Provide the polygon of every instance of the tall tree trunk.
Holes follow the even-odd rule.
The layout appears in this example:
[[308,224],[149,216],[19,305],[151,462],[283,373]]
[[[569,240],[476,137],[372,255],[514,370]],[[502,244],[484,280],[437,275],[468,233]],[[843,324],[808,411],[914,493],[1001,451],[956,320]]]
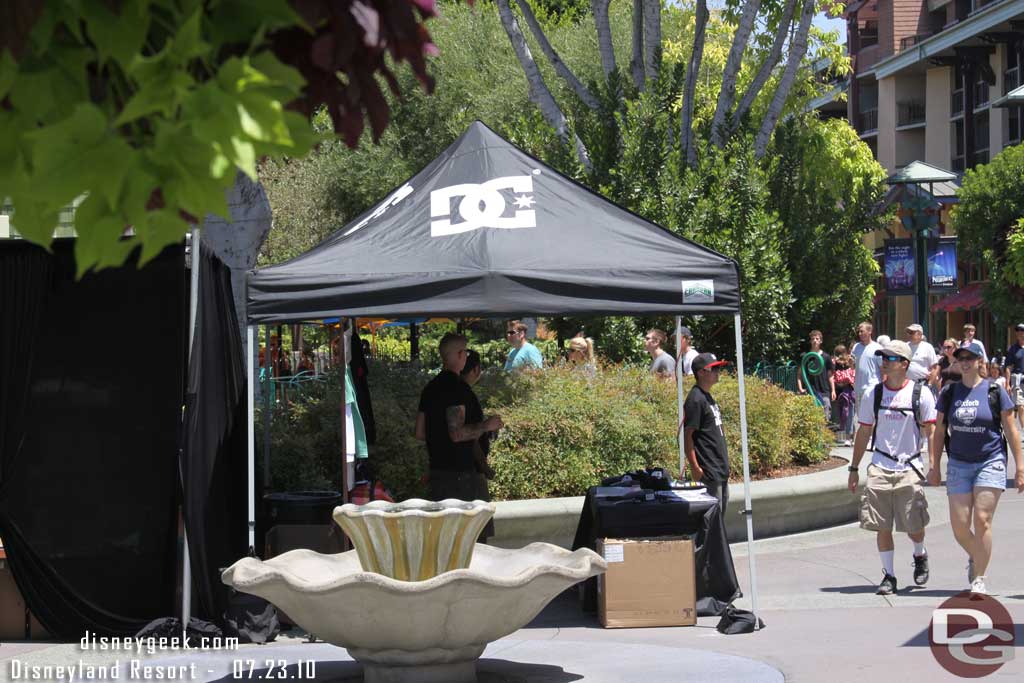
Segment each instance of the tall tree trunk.
[[562,60],[548,40],[534,14],[527,0],[517,0],[517,3],[523,14],[524,18],[540,48],[553,66],[555,71],[569,86],[584,103],[593,111],[597,111],[600,105],[595,96],[591,93]]
[[644,53],[644,63],[647,80],[657,80],[660,57],[659,53],[662,41],[661,22],[661,0],[642,0],[643,8],[643,19],[644,29],[643,33]]
[[808,33],[815,10],[815,0],[804,0],[799,26],[792,40],[786,66],[772,101],[763,120],[755,142],[755,154],[759,159],[764,155],[773,131],[793,85],[803,58],[806,52],[808,41]]
[[718,147],[722,147],[727,137],[725,127],[735,99],[736,81],[741,65],[742,58],[752,32],[760,5],[760,0],[747,0],[742,11],[723,73],[723,80],[712,122],[710,138],[712,143]]
[[529,98],[541,111],[545,119],[565,144],[573,144],[580,164],[589,172],[593,169],[588,152],[579,137],[574,134],[570,141],[568,122],[548,88],[533,58],[517,20],[510,7],[509,0],[497,0],[500,19],[509,37],[529,84]]
[[781,58],[785,42],[789,34],[794,12],[801,0],[787,0],[782,17],[780,19],[770,51],[740,101],[733,116],[733,122],[739,122],[745,116]]
[[693,47],[687,69],[684,88],[680,130],[680,145],[689,167],[695,166],[697,161],[692,128],[696,82],[701,63],[705,40],[706,28],[709,17],[706,0],[697,0],[696,17],[696,23]]
[[638,90],[643,91],[645,86],[644,57],[643,48],[644,42],[644,0],[633,0],[632,23],[632,55],[630,65],[630,70],[634,83]]
[[612,36],[609,18],[609,10],[610,0],[591,0],[591,4],[598,38],[599,52],[603,69],[606,77],[616,70],[616,62],[612,40]]

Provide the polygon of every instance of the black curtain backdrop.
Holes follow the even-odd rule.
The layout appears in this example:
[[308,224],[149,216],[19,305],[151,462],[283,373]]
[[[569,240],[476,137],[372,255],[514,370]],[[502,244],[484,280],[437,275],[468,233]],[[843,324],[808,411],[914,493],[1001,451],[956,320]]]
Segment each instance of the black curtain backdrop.
[[2,241],[0,253],[0,529],[13,575],[26,601],[46,629],[59,638],[76,639],[86,630],[101,634],[131,635],[152,619],[173,613],[177,548],[177,452],[184,381],[186,283],[181,245],[169,248],[140,270],[134,264],[89,275],[76,283],[71,241],[57,241],[51,254],[19,241]]
[[193,580],[200,603],[197,615],[219,622],[224,610],[226,594],[219,572],[246,554],[247,476],[245,366],[233,300],[229,269],[203,245],[201,249],[198,314],[190,365],[182,450],[180,463],[184,492],[184,505]]

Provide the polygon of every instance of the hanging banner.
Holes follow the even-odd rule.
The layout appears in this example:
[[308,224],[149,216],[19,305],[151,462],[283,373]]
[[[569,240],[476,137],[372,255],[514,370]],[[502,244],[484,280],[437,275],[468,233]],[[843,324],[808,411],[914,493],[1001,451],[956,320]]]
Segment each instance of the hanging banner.
[[[891,239],[885,241],[884,258],[886,294],[890,296],[914,295],[916,286],[916,274],[913,239]],[[927,250],[928,278],[928,291],[948,291],[957,289],[957,238],[953,236],[928,240]]]
[[958,274],[957,269],[957,240],[954,236],[929,240],[927,257],[929,286],[929,291],[948,291],[957,289]]
[[916,273],[913,243],[912,239],[890,239],[885,241],[884,254],[886,293],[891,296],[904,295],[914,294]]

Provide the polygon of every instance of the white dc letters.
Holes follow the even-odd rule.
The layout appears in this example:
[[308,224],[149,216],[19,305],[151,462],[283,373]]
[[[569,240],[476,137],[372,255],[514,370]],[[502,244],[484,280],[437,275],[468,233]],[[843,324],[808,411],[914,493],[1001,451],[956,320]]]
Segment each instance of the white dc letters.
[[[535,211],[527,208],[534,203],[533,197],[527,197],[525,193],[533,193],[533,178],[529,175],[499,177],[480,184],[467,183],[442,188],[431,192],[431,237],[459,234],[482,228],[510,229],[536,227]],[[519,194],[514,203],[517,209],[512,216],[505,217],[506,200],[500,190],[509,190]],[[459,196],[463,197],[458,206],[458,213],[463,221],[452,224],[451,200]]]
[[[1014,659],[1013,634],[994,627],[992,618],[983,611],[966,608],[940,608],[933,611],[932,628],[932,641],[937,645],[948,645],[950,653],[956,660],[967,664],[984,665],[1001,664]],[[963,631],[952,637],[949,633],[949,616],[967,616],[977,623],[977,628]],[[998,656],[983,658],[974,657],[965,651],[965,646],[982,642],[991,636],[1011,645],[989,645],[981,646],[980,650]]]

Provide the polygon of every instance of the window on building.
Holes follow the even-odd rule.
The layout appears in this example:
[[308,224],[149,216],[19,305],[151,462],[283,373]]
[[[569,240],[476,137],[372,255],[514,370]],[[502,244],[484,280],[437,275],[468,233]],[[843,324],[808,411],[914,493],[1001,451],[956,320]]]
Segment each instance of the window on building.
[[964,124],[963,119],[955,120],[951,125],[951,133],[952,139],[951,144],[951,148],[953,152],[951,163],[951,167],[954,172],[963,172],[965,169],[965,163],[964,156],[965,152],[964,137]]
[[989,157],[989,111],[978,113],[974,115],[973,126],[974,156],[972,160],[971,166],[988,163]]
[[1008,119],[1007,142],[1010,144],[1019,144],[1024,136],[1022,133],[1022,112],[1020,107],[1010,107],[1008,110]]
[[878,21],[866,21],[864,25],[860,27],[858,33],[860,41],[860,47],[863,48],[878,44]]

